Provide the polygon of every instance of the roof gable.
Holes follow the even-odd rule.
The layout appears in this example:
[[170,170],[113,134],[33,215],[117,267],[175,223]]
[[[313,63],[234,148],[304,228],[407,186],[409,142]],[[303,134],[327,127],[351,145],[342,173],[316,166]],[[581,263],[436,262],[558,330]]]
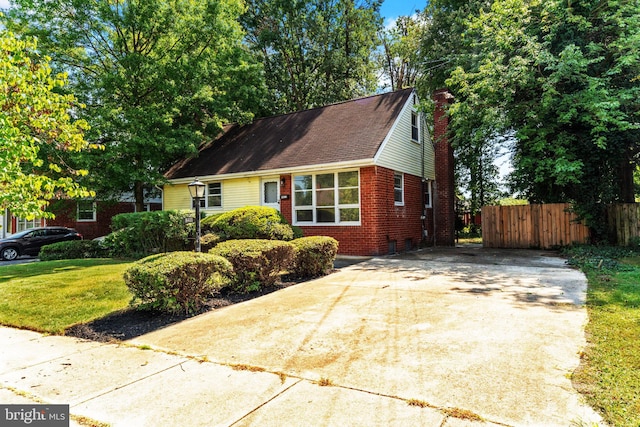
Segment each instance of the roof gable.
[[229,125],[220,137],[201,148],[197,157],[181,160],[164,175],[169,179],[251,172],[362,160],[373,159],[413,91],[411,88],[398,91],[367,97],[294,113],[259,119],[247,125]]

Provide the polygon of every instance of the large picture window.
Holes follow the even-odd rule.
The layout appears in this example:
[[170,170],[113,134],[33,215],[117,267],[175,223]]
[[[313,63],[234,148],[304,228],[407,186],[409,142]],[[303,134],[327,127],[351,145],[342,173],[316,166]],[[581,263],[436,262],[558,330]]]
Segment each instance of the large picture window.
[[344,172],[302,175],[294,176],[294,223],[323,224],[358,224],[360,220],[359,185],[359,174],[357,170]]

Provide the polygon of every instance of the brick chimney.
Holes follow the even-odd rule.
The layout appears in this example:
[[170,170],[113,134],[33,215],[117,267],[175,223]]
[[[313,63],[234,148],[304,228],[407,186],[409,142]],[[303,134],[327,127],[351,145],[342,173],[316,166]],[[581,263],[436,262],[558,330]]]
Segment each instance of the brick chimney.
[[453,95],[446,89],[440,89],[435,92],[433,96],[435,102],[434,121],[434,140],[435,150],[434,221],[435,246],[455,246],[455,190],[453,149],[448,140],[447,131],[449,119],[446,111],[448,104],[453,103]]

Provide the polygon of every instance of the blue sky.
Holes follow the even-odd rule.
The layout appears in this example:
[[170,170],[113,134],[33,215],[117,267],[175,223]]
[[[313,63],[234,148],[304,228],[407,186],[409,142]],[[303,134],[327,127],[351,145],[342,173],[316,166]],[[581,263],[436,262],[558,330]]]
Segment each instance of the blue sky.
[[[401,16],[413,15],[416,9],[422,10],[426,5],[426,0],[384,0],[381,9],[381,14],[385,20],[385,24]],[[0,0],[0,9],[5,8],[9,6],[9,0]]]
[[381,16],[384,18],[385,26],[400,16],[410,16],[414,14],[416,10],[422,10],[426,7],[427,0],[384,0],[381,7]]

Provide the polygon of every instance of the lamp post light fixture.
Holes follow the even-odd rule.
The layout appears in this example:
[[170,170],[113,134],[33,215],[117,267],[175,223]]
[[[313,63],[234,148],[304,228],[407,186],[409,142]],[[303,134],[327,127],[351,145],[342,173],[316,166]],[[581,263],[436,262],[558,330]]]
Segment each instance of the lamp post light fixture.
[[191,196],[194,201],[195,205],[195,221],[196,227],[195,250],[197,252],[201,252],[200,236],[201,232],[200,225],[200,199],[204,198],[205,194],[206,185],[203,183],[196,177],[192,183],[188,184],[188,188]]

